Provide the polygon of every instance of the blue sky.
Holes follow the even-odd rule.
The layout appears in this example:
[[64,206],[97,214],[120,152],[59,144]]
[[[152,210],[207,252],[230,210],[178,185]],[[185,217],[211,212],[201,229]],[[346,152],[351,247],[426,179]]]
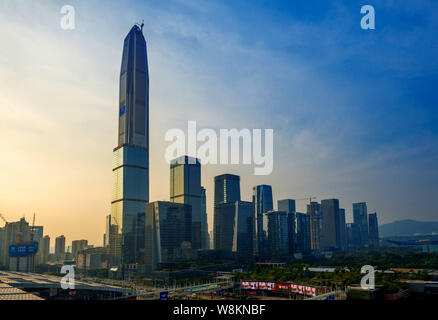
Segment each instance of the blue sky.
[[[88,237],[96,242],[102,238],[91,230],[103,232],[105,215],[109,212],[111,185],[111,150],[116,145],[118,82],[123,39],[133,24],[144,19],[144,32],[148,46],[150,81],[151,179],[151,200],[168,200],[169,174],[164,158],[165,147],[164,134],[170,128],[186,128],[188,120],[196,120],[199,127],[224,128],[274,128],[274,172],[268,177],[253,176],[252,166],[206,166],[203,170],[203,183],[207,189],[210,230],[212,226],[213,176],[228,172],[242,175],[242,197],[249,201],[252,185],[273,184],[274,200],[314,195],[319,199],[338,197],[351,220],[351,202],[367,201],[370,210],[376,210],[381,223],[400,219],[437,220],[438,194],[437,108],[438,58],[438,4],[434,1],[196,1],[94,1],[6,1],[0,4],[0,39],[9,44],[0,46],[0,107],[5,116],[0,121],[0,142],[11,151],[0,160],[7,173],[0,183],[0,197],[12,217],[36,210],[50,232],[57,234],[70,227],[70,238]],[[76,30],[66,31],[59,27],[60,9],[65,4],[74,5],[76,12]],[[365,31],[360,28],[360,7],[365,4],[373,5],[376,12],[376,29]],[[91,217],[89,229],[71,227],[82,217]],[[69,186],[55,204],[49,199],[60,186]],[[53,224],[54,213],[63,219]],[[305,202],[298,202],[298,209],[303,211]],[[42,186],[36,187],[34,181],[41,181]],[[16,112],[9,112],[11,104]]]

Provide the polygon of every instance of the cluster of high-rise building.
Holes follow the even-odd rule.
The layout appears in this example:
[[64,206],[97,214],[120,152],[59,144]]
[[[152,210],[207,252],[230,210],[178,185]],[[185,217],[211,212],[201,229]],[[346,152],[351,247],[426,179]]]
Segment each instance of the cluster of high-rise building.
[[[312,201],[308,204],[306,213],[296,211],[296,203],[294,199],[286,199],[278,200],[276,209],[274,209],[273,202],[272,187],[268,185],[258,185],[253,188],[253,196],[251,202],[240,201],[240,195],[239,176],[227,174],[215,177],[214,224],[214,249],[223,251],[234,252],[240,256],[249,256],[259,259],[267,259],[291,257],[297,253],[336,251],[345,250],[349,248],[356,249],[362,247],[377,247],[379,242],[377,220],[376,213],[367,214],[366,203],[353,203],[354,223],[345,224],[345,209],[339,207],[339,199],[325,199],[320,203]],[[353,237],[350,228],[356,229]],[[360,208],[360,214],[355,212]],[[223,199],[230,199],[229,203]],[[252,243],[247,239],[253,239]],[[222,187],[227,184],[227,188]]]
[[40,226],[31,225],[23,217],[19,221],[13,222],[5,222],[5,226],[0,229],[0,268],[6,269],[12,271],[30,272],[35,271],[36,266],[48,264],[63,264],[67,261],[72,262],[76,259],[77,255],[90,247],[87,240],[76,240],[72,241],[71,249],[66,247],[66,239],[64,235],[56,237],[54,251],[51,253],[50,244],[50,236],[43,233],[44,227]]
[[[201,165],[198,159],[187,156],[179,157],[170,162],[170,201],[149,202],[149,80],[146,44],[142,31],[142,26],[135,25],[125,38],[121,65],[118,122],[118,144],[114,151],[113,187],[111,207],[111,214],[107,217],[104,244],[108,249],[112,258],[111,265],[129,269],[134,265],[143,265],[147,271],[181,261],[193,259],[200,250],[213,249],[226,257],[245,259],[274,259],[297,253],[343,250],[350,247],[377,246],[378,242],[376,215],[369,222],[365,204],[354,204],[354,224],[345,224],[345,210],[339,207],[339,199],[328,199],[309,203],[306,213],[296,212],[295,199],[281,199],[274,210],[272,187],[268,185],[258,185],[253,188],[253,195],[251,201],[241,201],[240,177],[232,174],[225,174],[214,177],[214,218],[212,248],[208,231],[206,205],[206,190],[201,184]],[[350,235],[355,228],[359,232],[353,236],[360,238],[358,244]]]
[[111,212],[106,218],[106,223],[103,247],[91,248],[86,240],[72,241],[71,252],[65,249],[66,238],[62,236],[56,237],[54,254],[50,254],[50,237],[43,235],[43,227],[32,227],[23,219],[15,223],[7,224],[0,232],[0,262],[13,269],[17,262],[11,262],[6,248],[17,243],[39,243],[38,263],[44,264],[51,259],[59,262],[70,258],[75,259],[78,269],[92,269],[107,268],[123,276],[127,272],[141,268],[147,272],[167,267],[179,262],[195,259],[205,250],[213,250],[219,257],[250,261],[280,259],[302,253],[344,250],[354,248],[378,246],[378,230],[376,213],[368,214],[366,203],[353,203],[353,223],[345,223],[345,209],[340,208],[339,199],[324,199],[320,203],[309,200],[306,212],[297,212],[295,199],[280,199],[274,209],[272,186],[261,184],[253,187],[252,199],[245,201],[241,200],[240,177],[233,174],[224,174],[214,177],[214,216],[213,231],[210,236],[208,230],[206,202],[207,192],[201,184],[201,164],[199,159],[187,156],[179,156],[170,163],[170,201],[149,202],[149,80],[146,45],[141,26],[135,25],[129,32],[124,41],[120,80],[117,145],[113,152],[113,180]]

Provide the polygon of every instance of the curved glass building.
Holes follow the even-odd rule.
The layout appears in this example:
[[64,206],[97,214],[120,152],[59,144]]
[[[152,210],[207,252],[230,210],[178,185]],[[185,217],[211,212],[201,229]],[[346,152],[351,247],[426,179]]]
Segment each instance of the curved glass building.
[[118,145],[113,151],[113,183],[111,209],[111,231],[109,238],[110,249],[115,259],[114,263],[123,265],[137,262],[141,259],[140,254],[142,248],[137,248],[140,244],[136,241],[139,217],[144,216],[145,212],[145,206],[149,199],[149,138],[148,134],[149,128],[148,114],[149,108],[149,80],[147,58],[146,42],[142,32],[142,26],[135,25],[130,30],[124,41],[122,61],[121,66],[118,117]]

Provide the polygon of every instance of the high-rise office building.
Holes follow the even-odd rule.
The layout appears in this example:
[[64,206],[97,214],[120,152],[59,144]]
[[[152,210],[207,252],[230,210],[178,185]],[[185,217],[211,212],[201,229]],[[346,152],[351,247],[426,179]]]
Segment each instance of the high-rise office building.
[[292,254],[295,250],[295,219],[296,205],[295,200],[291,199],[283,199],[277,201],[278,211],[283,211],[287,213],[287,217],[288,237],[288,242],[289,240],[288,249],[289,253]]
[[310,221],[311,246],[311,250],[315,251],[319,251],[321,248],[322,221],[321,205],[317,202],[311,202],[307,206],[307,214],[309,215]]
[[354,223],[358,226],[359,230],[360,238],[360,246],[363,247],[367,247],[369,243],[368,236],[368,220],[367,207],[366,202],[361,202],[359,203],[353,203],[353,219]]
[[233,243],[234,224],[235,214],[235,205],[236,201],[240,201],[240,177],[232,174],[224,174],[214,177],[214,217],[213,234],[214,250],[231,251]]
[[254,251],[259,255],[265,255],[267,250],[266,246],[267,234],[267,230],[263,230],[263,214],[269,211],[273,211],[273,206],[272,187],[269,185],[258,185],[253,188],[253,197],[252,197],[254,205],[254,215],[255,225],[254,223],[255,231],[254,233],[255,237]]
[[229,253],[234,253],[238,258],[247,259],[252,259],[253,255],[253,214],[254,210],[252,202],[240,201],[236,201],[233,203],[220,203],[215,206],[216,217],[214,227],[214,249],[224,252],[224,257],[230,256]]
[[214,249],[221,251],[231,252],[233,247],[234,227],[236,206],[236,202],[232,203],[221,203],[214,206]]
[[194,158],[187,156],[181,156],[171,161],[170,168],[170,200],[171,202],[188,204],[192,206],[192,249],[201,249],[201,169],[201,165],[199,159]]
[[110,237],[111,231],[110,233],[111,227],[111,216],[110,214],[105,217],[105,229],[103,245],[104,247],[109,246],[110,242]]
[[263,214],[264,230],[266,230],[266,243],[265,248],[267,249],[263,252],[262,256],[266,258],[277,258],[288,253],[289,249],[288,214],[284,211],[276,211],[272,210],[267,212]]
[[201,210],[200,214],[201,224],[201,248],[204,249],[209,249],[208,230],[207,212],[206,207],[206,190],[205,188],[201,186]]
[[254,206],[252,202],[242,201],[236,201],[235,204],[234,230],[233,235],[233,240],[232,251],[236,254],[238,258],[249,259],[253,259],[253,238],[254,222],[253,220]]
[[160,267],[180,261],[191,259],[191,237],[192,227],[191,206],[187,204],[159,201],[146,204],[145,229],[145,251],[144,263],[147,271],[153,271]]
[[56,237],[55,242],[55,257],[57,261],[59,261],[65,258],[65,252],[66,254],[65,247],[66,239],[64,235],[60,235],[62,236]]
[[347,238],[347,248],[349,249],[353,249],[353,250],[358,248],[361,246],[360,231],[359,226],[355,223],[348,223],[346,224]]
[[295,252],[299,252],[303,253],[311,250],[311,246],[310,225],[310,217],[307,213],[295,212],[295,240],[296,238],[295,247]]
[[75,240],[73,241],[72,242],[72,256],[75,258],[78,252],[83,250],[87,248],[88,244],[88,240]]
[[326,199],[321,201],[322,224],[321,243],[321,248],[325,250],[335,250],[340,249],[341,245],[340,223],[339,206],[339,199]]
[[240,177],[236,175],[230,174],[223,174],[214,177],[214,204],[233,203],[241,200],[240,185]]
[[138,213],[144,213],[146,204],[149,200],[149,81],[147,57],[146,42],[142,31],[142,27],[135,25],[130,30],[124,41],[120,76],[118,122],[118,144],[113,153],[113,184],[111,208],[111,232],[109,241],[111,254],[115,257],[114,264],[126,264],[135,263],[136,254],[135,249],[136,237],[135,228]]
[[370,213],[368,216],[369,237],[369,247],[372,248],[378,248],[379,246],[379,237],[378,226],[377,213]]
[[43,236],[43,226],[29,226],[30,234],[31,232],[32,237],[31,241],[39,243]]
[[50,237],[47,235],[46,235],[41,239],[39,249],[39,258],[40,256],[39,263],[42,264],[46,264],[48,261],[49,256],[50,252]]
[[341,240],[340,247],[343,251],[344,250],[347,248],[347,237],[346,224],[346,220],[345,209],[341,208],[339,210],[340,216],[339,214],[340,220],[340,242]]

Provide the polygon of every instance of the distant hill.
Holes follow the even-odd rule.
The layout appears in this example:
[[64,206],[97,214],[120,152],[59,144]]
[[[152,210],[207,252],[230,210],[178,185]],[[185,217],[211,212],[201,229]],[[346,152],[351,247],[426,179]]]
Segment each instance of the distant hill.
[[434,233],[438,234],[438,222],[429,222],[410,220],[401,220],[379,226],[379,237],[400,236],[408,236],[430,234]]

